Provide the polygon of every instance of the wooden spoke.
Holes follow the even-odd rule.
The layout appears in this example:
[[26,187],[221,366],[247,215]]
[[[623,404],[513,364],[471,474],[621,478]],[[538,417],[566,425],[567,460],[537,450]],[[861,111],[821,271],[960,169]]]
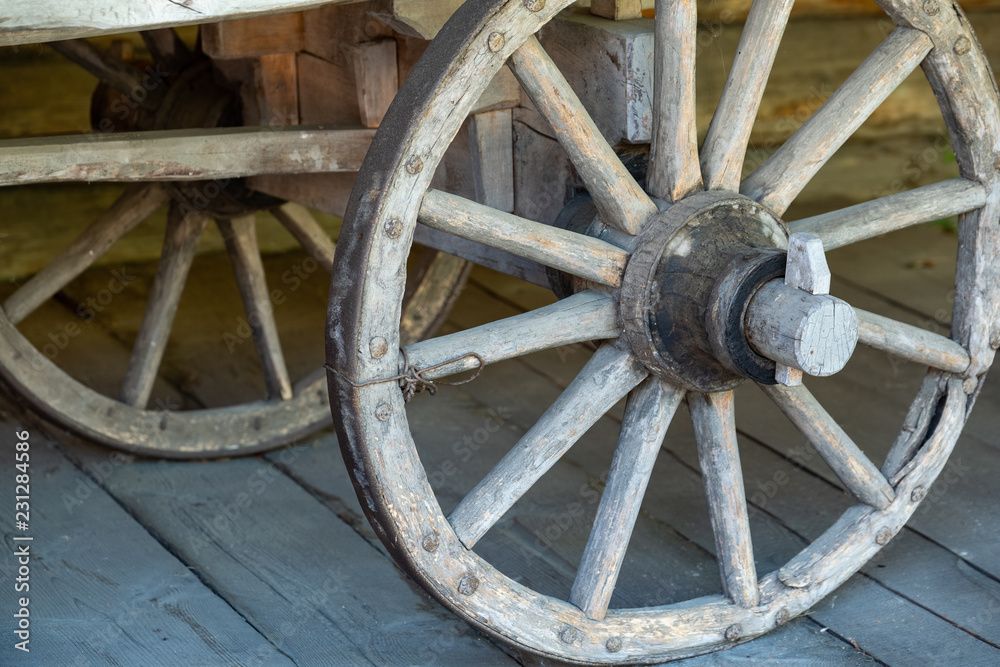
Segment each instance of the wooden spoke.
[[570,600],[594,620],[601,620],[605,617],[654,464],[671,420],[685,393],[650,376],[629,397],[617,448],[591,533],[573,585]]
[[577,377],[535,425],[457,507],[448,518],[464,546],[471,549],[478,541],[514,504],[537,481],[566,453],[603,414],[643,380],[647,373],[631,354],[610,345],[603,345]]
[[886,479],[879,470],[866,456],[804,386],[792,387],[761,385],[764,390],[813,445],[824,460],[858,500],[878,509],[885,509],[894,500],[894,493]]
[[969,354],[959,343],[940,335],[859,309],[855,309],[859,322],[859,342],[868,346],[929,367],[954,373],[962,373],[967,370],[971,362]]
[[657,208],[624,166],[602,135],[579,99],[555,64],[533,36],[510,58],[509,65],[541,114],[548,121],[589,190],[604,222],[610,226],[633,235],[637,233],[646,219],[657,212]]
[[[494,363],[544,350],[586,341],[614,339],[621,334],[615,301],[595,292],[585,291],[536,310],[460,332],[415,343],[406,348],[410,364],[418,368],[426,368],[468,354],[476,353],[488,364]],[[429,379],[437,379],[477,368],[479,362],[469,356],[423,375]]]
[[179,205],[173,204],[170,210],[162,253],[142,324],[135,343],[120,396],[121,401],[134,407],[146,408],[164,354],[167,341],[179,303],[182,292],[202,234],[209,219],[206,214],[199,212],[185,213]]
[[333,262],[336,246],[334,242],[306,208],[291,202],[270,211],[274,216],[296,239],[309,254],[328,272],[332,272]]
[[424,225],[521,256],[594,282],[615,287],[620,286],[628,256],[627,252],[609,243],[580,234],[515,216],[454,195],[432,190],[424,196],[418,219]]
[[702,188],[702,181],[697,145],[695,64],[697,49],[697,0],[673,0],[658,7],[656,11],[654,85],[654,124],[647,187],[652,196],[673,202]]
[[190,181],[237,178],[260,174],[298,174],[318,172],[357,172],[376,130],[351,128],[325,129],[292,126],[285,128],[222,128],[93,135],[78,135],[9,140],[0,142],[0,161],[6,165],[0,176],[0,186],[59,181]]
[[755,0],[752,4],[730,74],[702,149],[702,172],[706,189],[739,191],[747,146],[763,95],[793,4],[794,0]]
[[735,423],[733,393],[728,392],[716,394],[689,394],[688,400],[694,426],[700,461],[724,588],[727,595],[737,604],[744,607],[752,607],[758,604],[759,594]]
[[141,35],[154,60],[161,69],[165,71],[167,76],[175,76],[193,62],[193,54],[173,28],[161,28],[143,31]]
[[986,204],[987,195],[985,187],[968,179],[958,178],[839,210],[790,223],[790,231],[810,233],[822,239],[826,252],[831,250],[915,225],[947,218],[981,208]]
[[140,70],[108,54],[103,53],[85,39],[74,39],[63,41],[53,42],[49,44],[51,48],[79,65],[84,69],[122,93],[130,94],[138,88],[143,88],[142,81],[144,73]]
[[743,182],[741,192],[772,209],[781,216],[810,180],[829,159],[923,60],[933,47],[933,41],[923,32],[908,28],[897,28],[889,37],[792,137],[756,171]]
[[21,321],[101,257],[125,234],[170,200],[165,188],[158,185],[137,185],[129,187],[123,195],[48,265],[24,284],[4,302],[3,307],[9,319],[15,324]]
[[230,220],[219,220],[218,225],[225,241],[260,359],[269,398],[287,400],[293,397],[292,387],[282,351],[257,240],[255,218],[252,214],[246,217]]

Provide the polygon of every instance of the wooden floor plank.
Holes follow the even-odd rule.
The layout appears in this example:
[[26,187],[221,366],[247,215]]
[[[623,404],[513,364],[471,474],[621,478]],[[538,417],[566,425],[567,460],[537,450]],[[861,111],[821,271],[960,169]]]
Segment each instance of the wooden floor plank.
[[[9,620],[5,622],[7,638],[0,645],[0,664],[55,664],[176,665],[180,664],[283,665],[294,664],[203,583],[93,481],[121,465],[121,458],[104,453],[95,460],[89,477],[76,468],[44,434],[11,411],[0,420],[0,449],[11,454],[8,473],[13,467],[14,430],[30,428],[31,510],[30,530],[32,559],[28,595],[31,624],[30,656],[14,649]],[[16,575],[14,558],[0,558],[0,579],[12,583]],[[7,499],[14,495],[14,473],[0,475],[0,490]],[[3,537],[10,551],[23,542],[11,541],[17,535],[8,522]],[[13,591],[5,595],[4,607],[13,610]]]

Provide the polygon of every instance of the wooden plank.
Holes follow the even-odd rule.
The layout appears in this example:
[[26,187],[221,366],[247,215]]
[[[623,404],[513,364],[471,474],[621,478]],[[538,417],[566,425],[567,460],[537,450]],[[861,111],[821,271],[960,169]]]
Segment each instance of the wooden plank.
[[933,47],[933,42],[925,33],[907,28],[898,28],[889,37],[788,141],[766,162],[742,183],[741,192],[773,209],[781,216],[816,173],[882,103],[923,60]]
[[297,57],[295,53],[281,53],[261,56],[254,60],[254,88],[261,124],[276,127],[299,125],[299,111]]
[[209,23],[201,28],[201,41],[205,53],[214,59],[229,59],[252,58],[277,54],[292,54],[303,49],[305,44],[303,15],[300,11],[272,16]]
[[697,2],[693,0],[674,0],[656,14],[656,40],[654,78],[654,121],[647,189],[654,196],[672,203],[703,187],[698,154],[698,137],[696,119],[696,88],[695,69],[697,29]]
[[510,108],[476,113],[470,117],[468,125],[470,144],[470,155],[473,165],[473,176],[476,193],[476,201],[503,212],[512,212],[514,208],[514,183],[513,128],[512,113]]
[[433,39],[444,24],[461,4],[463,0],[373,0],[372,14],[389,24],[399,32],[427,40]]
[[193,0],[166,3],[155,0],[142,0],[130,4],[128,14],[123,17],[119,3],[114,0],[96,0],[80,6],[55,0],[14,0],[5,7],[5,20],[0,31],[0,46],[44,42],[165,27],[197,24],[283,13],[315,7],[322,4],[337,4],[354,0],[229,0],[211,3]]
[[361,124],[361,113],[358,94],[353,94],[358,88],[353,69],[342,57],[339,63],[330,62],[322,58],[304,52],[298,54],[300,112],[302,123],[313,125],[330,123],[337,124]]
[[471,548],[549,468],[556,463],[603,413],[609,406],[614,405],[645,378],[647,373],[629,354],[609,345],[604,345],[588,365],[538,422],[503,459],[449,515],[449,520],[459,538],[466,547]]
[[595,15],[614,20],[626,20],[642,18],[642,4],[641,0],[591,0],[591,12]]
[[[86,469],[74,467],[39,425],[3,401],[0,442],[13,460],[16,432],[27,430],[30,437],[31,512],[30,531],[7,534],[7,538],[31,537],[31,541],[8,542],[11,552],[24,545],[31,555],[27,587],[14,596],[17,560],[9,553],[0,570],[11,585],[10,615],[17,613],[16,599],[27,597],[31,634],[27,654],[15,649],[14,621],[8,624],[9,639],[0,645],[0,662],[7,665],[24,664],[25,659],[43,664],[250,664],[290,666],[294,664],[211,589],[116,502],[101,486],[106,476],[131,460],[123,454],[101,451]],[[13,498],[15,474],[4,475],[0,487],[4,495]]]
[[647,218],[657,212],[657,208],[624,167],[617,156],[601,135],[576,95],[558,69],[533,36],[513,54],[508,64],[538,109],[555,130],[559,139],[582,178],[586,182],[606,224],[634,235]]
[[0,186],[59,181],[173,181],[220,180],[264,173],[297,174],[319,172],[357,172],[374,136],[374,130],[353,128],[325,129],[310,127],[284,128],[230,128],[206,130],[181,130],[11,140],[0,143],[0,158],[18,166],[0,175]]
[[620,286],[628,256],[627,252],[606,242],[576,233],[517,217],[462,198],[431,190],[424,196],[418,219],[424,225],[499,249],[604,285]]
[[361,124],[371,129],[379,126],[398,89],[399,81],[396,40],[387,38],[382,40],[366,42],[349,48],[350,57],[353,63]]

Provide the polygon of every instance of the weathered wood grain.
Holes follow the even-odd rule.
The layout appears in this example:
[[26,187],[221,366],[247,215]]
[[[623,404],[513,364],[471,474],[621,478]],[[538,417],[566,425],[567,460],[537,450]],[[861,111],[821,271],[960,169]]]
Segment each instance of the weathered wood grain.
[[299,111],[297,58],[294,53],[266,54],[254,59],[254,78],[253,83],[259,116],[262,125],[279,127],[299,125],[300,118]]
[[981,207],[986,203],[986,190],[982,185],[966,179],[959,178],[878,199],[839,210],[789,223],[790,231],[814,234],[823,240],[824,247],[828,251],[918,224],[936,221],[972,211]]
[[656,206],[628,172],[612,149],[603,138],[577,96],[535,38],[531,36],[511,57],[509,65],[537,108],[557,133],[557,137],[585,182],[606,223],[622,231],[633,234],[637,233],[645,219],[657,212]]
[[457,536],[467,548],[472,548],[510,508],[600,417],[608,407],[615,404],[644,379],[648,374],[631,355],[610,345],[605,345],[539,421],[504,458],[493,471],[477,485],[448,517]]
[[889,37],[789,140],[741,185],[742,193],[782,214],[817,172],[879,106],[924,59],[934,46],[932,40],[922,31],[898,27]]
[[59,181],[178,181],[221,180],[259,174],[303,174],[319,172],[357,172],[370,144],[375,130],[354,128],[322,129],[311,127],[245,128],[202,130],[180,130],[11,140],[0,143],[0,158],[13,167],[0,174],[0,186]]
[[628,256],[627,252],[606,242],[579,234],[517,217],[465,199],[431,189],[424,197],[418,219],[424,225],[521,256],[540,263],[604,285],[620,286]]
[[647,188],[652,195],[667,201],[674,202],[702,188],[702,179],[698,153],[698,136],[696,120],[696,86],[695,71],[697,27],[697,2],[693,0],[674,0],[657,12],[654,78],[654,119],[649,171],[647,177]]
[[473,177],[476,193],[476,201],[503,212],[512,212],[514,208],[514,146],[512,112],[509,108],[492,111],[486,111],[475,114],[470,117],[468,126],[470,150],[470,157],[473,164]]
[[701,150],[701,169],[706,189],[738,190],[743,171],[744,158],[763,95],[793,4],[793,0],[757,0],[752,5],[726,85]]
[[332,266],[336,248],[335,243],[307,209],[301,205],[289,202],[271,211],[272,215],[290,232],[304,249],[328,272],[332,271]]
[[941,335],[885,317],[859,309],[855,309],[859,323],[859,342],[872,348],[886,352],[903,359],[926,365],[932,368],[955,373],[962,373],[969,367],[970,359],[968,352],[958,343]]
[[11,322],[17,324],[43,303],[84,271],[111,248],[117,240],[169,201],[169,195],[163,186],[148,184],[132,186],[105,212],[99,217],[63,251],[30,279],[4,302],[3,308]]
[[147,308],[134,345],[128,368],[119,397],[123,402],[134,407],[145,408],[150,397],[180,300],[200,240],[209,220],[209,215],[199,212],[186,213],[175,203],[171,208],[161,258],[149,297]]
[[291,54],[303,49],[305,43],[303,13],[299,12],[290,12],[272,16],[231,20],[205,24],[201,29],[201,43],[205,53],[214,59],[230,59],[253,58],[277,54]]
[[592,0],[591,5],[591,12],[598,16],[615,20],[627,20],[641,18],[642,14],[642,4],[641,0]]
[[348,46],[349,59],[352,61],[361,122],[365,127],[376,128],[380,125],[385,113],[396,94],[400,82],[398,70],[396,40],[389,38]]

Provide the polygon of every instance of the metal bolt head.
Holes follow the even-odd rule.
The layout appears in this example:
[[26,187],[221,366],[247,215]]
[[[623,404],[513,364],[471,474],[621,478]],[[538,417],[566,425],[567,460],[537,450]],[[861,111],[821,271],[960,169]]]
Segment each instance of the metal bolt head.
[[496,53],[502,50],[506,43],[504,34],[500,32],[494,32],[489,35],[488,41],[488,45],[491,52]]
[[911,502],[920,502],[925,498],[926,494],[926,487],[921,485],[914,488],[911,493]]
[[884,546],[892,539],[893,535],[892,530],[887,527],[882,527],[877,533],[875,537],[876,543],[880,546]]
[[620,652],[623,646],[622,639],[620,636],[615,636],[608,639],[606,643],[606,648],[609,652],[614,653]]
[[432,531],[423,536],[421,544],[423,549],[428,552],[435,552],[439,547],[440,543],[438,535]]
[[371,338],[370,345],[370,350],[371,356],[375,359],[381,359],[388,353],[388,343],[385,338],[378,336]]
[[545,8],[546,4],[546,0],[524,0],[524,5],[528,10],[532,12],[536,12],[540,11]]
[[474,575],[470,574],[466,574],[458,581],[457,588],[458,593],[464,596],[470,596],[476,592],[480,583],[478,578]]
[[418,156],[412,156],[406,163],[405,167],[407,172],[411,175],[419,174],[423,169],[423,160]]
[[790,619],[790,611],[786,608],[782,608],[778,613],[775,618],[775,623],[776,627],[782,626],[788,623]]
[[389,238],[394,240],[399,238],[402,234],[403,230],[403,225],[398,219],[392,218],[394,219],[387,220],[384,225],[384,231]]
[[925,14],[929,16],[933,16],[937,15],[940,11],[940,6],[937,0],[925,0],[922,7]]
[[560,640],[566,644],[573,644],[581,640],[581,634],[579,630],[572,626],[565,626],[560,633]]
[[385,403],[378,405],[375,413],[376,417],[379,421],[386,422],[391,418],[393,412],[392,407]]
[[966,36],[962,36],[957,39],[954,46],[954,52],[960,56],[968,54],[972,48],[972,41]]
[[738,641],[743,635],[743,630],[741,624],[733,624],[726,629],[725,636],[726,640],[732,642]]

